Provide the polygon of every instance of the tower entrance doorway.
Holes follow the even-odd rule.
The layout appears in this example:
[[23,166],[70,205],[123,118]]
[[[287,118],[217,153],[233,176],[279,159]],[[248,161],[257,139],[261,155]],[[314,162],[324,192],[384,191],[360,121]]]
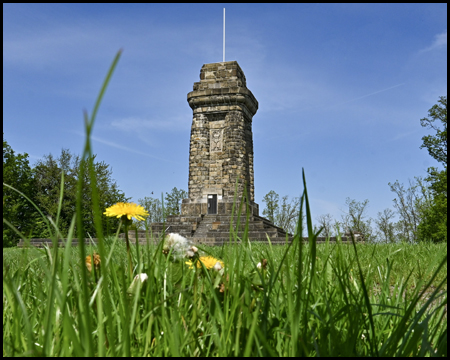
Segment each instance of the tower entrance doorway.
[[207,200],[208,214],[217,214],[217,195],[215,194],[209,194]]

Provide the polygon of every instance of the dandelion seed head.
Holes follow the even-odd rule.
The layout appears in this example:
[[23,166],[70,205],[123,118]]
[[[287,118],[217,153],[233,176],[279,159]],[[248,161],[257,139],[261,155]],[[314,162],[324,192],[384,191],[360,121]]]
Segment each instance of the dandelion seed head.
[[191,258],[195,256],[195,254],[192,250],[188,250],[186,253],[186,257],[187,257]]
[[176,233],[169,233],[164,240],[163,251],[166,254],[172,251],[172,253],[175,258],[186,257],[193,257],[195,254],[194,247],[198,252],[198,249],[192,245],[191,241],[180,235]]

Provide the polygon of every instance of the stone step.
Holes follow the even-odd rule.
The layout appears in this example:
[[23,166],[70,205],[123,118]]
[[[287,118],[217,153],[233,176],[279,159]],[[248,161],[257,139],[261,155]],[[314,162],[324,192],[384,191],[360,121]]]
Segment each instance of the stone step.
[[[152,225],[153,231],[162,231],[163,229],[167,229],[167,232],[173,232],[182,231],[188,229],[192,229],[188,225],[184,224],[163,224],[157,223]],[[191,226],[193,230],[197,228],[198,229],[203,224],[215,229],[230,229],[230,223],[226,221],[212,221],[212,219],[205,219],[199,224],[195,226]],[[249,230],[250,229],[277,228],[279,231],[284,232],[284,230],[280,228],[270,224],[271,223],[263,220],[256,220],[248,223]],[[239,223],[239,227],[236,223],[233,223],[233,227],[235,230],[237,226],[243,230],[247,225],[247,223],[243,222]]]
[[[209,237],[205,237],[203,238],[198,238],[194,239],[195,243],[203,245],[221,245],[230,243],[230,238]],[[286,243],[286,239],[284,238],[275,238],[270,240],[273,245],[282,245]],[[253,240],[252,238],[251,243],[257,243],[268,244],[267,239],[259,239]],[[232,243],[236,242],[232,238],[231,243]],[[240,242],[239,239],[238,242]]]

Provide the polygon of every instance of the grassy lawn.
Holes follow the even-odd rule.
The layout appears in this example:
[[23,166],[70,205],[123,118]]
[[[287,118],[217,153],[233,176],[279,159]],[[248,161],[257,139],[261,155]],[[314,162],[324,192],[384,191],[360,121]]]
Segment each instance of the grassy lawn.
[[[201,253],[223,260],[225,264],[223,273],[203,268],[190,269],[185,260],[175,261],[163,254],[161,247],[149,246],[132,247],[133,275],[144,272],[150,277],[136,294],[126,294],[132,279],[128,275],[128,261],[125,242],[109,240],[105,247],[100,271],[89,273],[81,260],[79,247],[52,249],[3,249],[3,356],[30,355],[59,356],[87,355],[178,356],[298,356],[341,356],[446,355],[446,296],[447,283],[446,244],[355,245],[337,244],[278,246],[254,244],[226,245],[222,247],[201,247]],[[263,258],[268,260],[265,269],[256,266]],[[87,254],[101,250],[90,246],[85,249]]]
[[[423,244],[357,244],[356,247],[363,272],[368,272],[379,277],[378,270],[386,267],[388,258],[391,264],[391,279],[392,285],[398,280],[402,278],[406,279],[412,271],[409,287],[414,288],[419,281],[428,281],[440,262],[447,253],[447,244],[421,243]],[[20,267],[26,266],[25,261],[37,260],[36,270],[44,265],[45,253],[44,249],[31,248],[27,249],[15,248],[4,248],[3,253],[3,263],[8,265],[11,270],[16,270]],[[287,247],[286,245],[271,246],[257,243],[250,245],[254,258],[259,261],[267,256],[268,250],[275,261],[280,261]],[[336,253],[337,243],[330,243],[328,250],[325,244],[317,244],[317,271],[322,271],[326,260],[324,256],[330,251]],[[226,245],[222,247],[210,246],[201,246],[202,250],[206,253],[222,259],[223,257],[233,253],[233,246]],[[113,258],[115,263],[127,264],[125,243],[119,241],[115,247]],[[355,253],[352,245],[342,244],[341,249],[347,258],[351,271],[357,268]],[[447,271],[447,262],[433,281],[431,286],[435,286],[445,278]],[[71,256],[79,257],[79,247],[72,247]],[[97,250],[97,246],[86,246],[87,254]],[[304,247],[305,254],[309,251],[308,245]],[[253,266],[249,261],[245,266],[249,268]],[[65,249],[60,248],[58,253],[63,254]],[[150,245],[152,252],[157,246]],[[446,282],[442,288],[447,289]]]

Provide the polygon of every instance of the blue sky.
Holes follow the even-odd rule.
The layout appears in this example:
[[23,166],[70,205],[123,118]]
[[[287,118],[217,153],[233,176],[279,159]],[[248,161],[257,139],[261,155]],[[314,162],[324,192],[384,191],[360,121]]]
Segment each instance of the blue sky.
[[83,110],[91,111],[102,82],[117,51],[123,48],[123,53],[99,111],[93,134],[93,147],[98,159],[111,165],[114,178],[122,190],[135,201],[154,192],[154,197],[175,187],[187,190],[189,145],[192,112],[186,100],[203,64],[222,61],[222,15],[226,7],[226,61],[237,60],[246,75],[247,85],[259,102],[259,109],[253,119],[255,196],[262,212],[264,195],[273,189],[281,195],[300,196],[302,191],[301,171],[305,170],[313,217],[330,212],[338,220],[343,213],[346,197],[361,201],[369,198],[368,214],[373,217],[387,207],[393,208],[393,195],[387,183],[397,180],[406,183],[415,176],[425,176],[427,167],[438,165],[421,146],[421,137],[430,132],[420,126],[420,120],[437,101],[439,96],[447,95],[447,4],[65,4],[3,4],[3,136],[16,152],[29,154],[32,165],[46,154],[60,155],[62,147],[80,155],[84,143]]

